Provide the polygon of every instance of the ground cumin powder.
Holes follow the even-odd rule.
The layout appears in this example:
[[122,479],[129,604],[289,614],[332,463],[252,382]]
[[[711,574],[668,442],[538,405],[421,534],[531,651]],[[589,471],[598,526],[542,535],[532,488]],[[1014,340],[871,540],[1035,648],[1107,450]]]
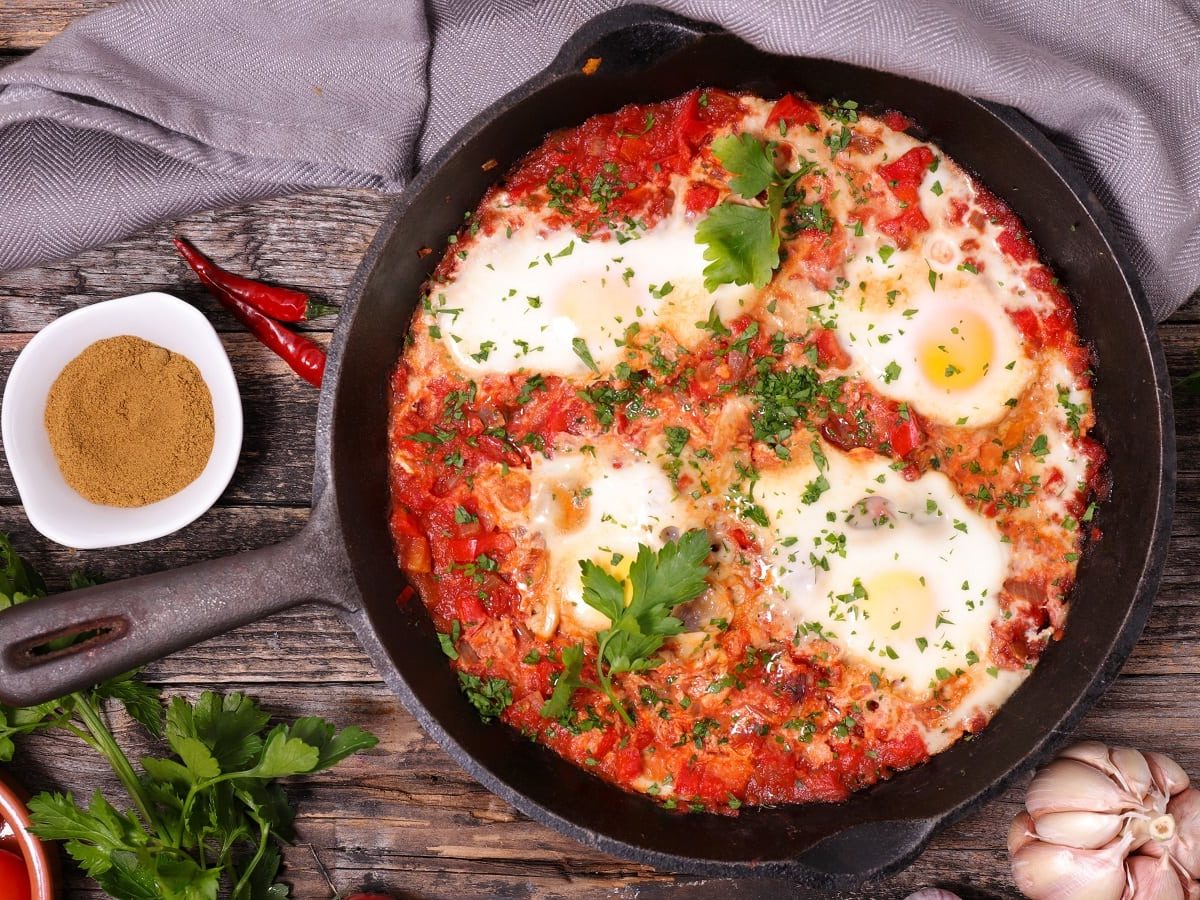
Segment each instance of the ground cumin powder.
[[67,483],[89,501],[99,504],[123,507],[138,507],[169,497],[195,480],[205,468],[214,444],[214,415],[211,395],[196,365],[187,358],[138,337],[126,335],[94,342],[64,368],[50,390],[44,417],[51,445]]

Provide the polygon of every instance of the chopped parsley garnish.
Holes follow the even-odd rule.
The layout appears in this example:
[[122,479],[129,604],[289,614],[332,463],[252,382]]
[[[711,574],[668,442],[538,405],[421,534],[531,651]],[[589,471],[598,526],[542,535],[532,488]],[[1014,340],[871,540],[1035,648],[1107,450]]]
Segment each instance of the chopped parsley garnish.
[[821,381],[816,370],[809,367],[793,367],[780,371],[769,369],[761,370],[750,391],[757,404],[751,420],[755,438],[768,444],[781,459],[791,459],[786,443],[793,434],[797,421],[806,417],[813,403],[819,399],[834,400],[839,396],[844,379],[840,378],[825,382]]
[[437,634],[440,645],[445,655],[452,660],[456,660],[460,657],[455,647],[461,635],[461,623],[457,619],[452,622],[450,634],[440,633]]
[[469,701],[476,709],[482,719],[486,722],[500,716],[506,708],[512,704],[513,698],[511,687],[504,678],[490,678],[484,679],[472,674],[460,671],[458,675],[460,686]]
[[599,374],[599,369],[593,358],[586,342],[583,338],[577,337],[572,340],[572,347],[575,353],[586,366],[595,373]]
[[668,426],[663,430],[667,441],[667,452],[674,457],[679,457],[683,449],[689,441],[690,434],[686,428],[677,426]]

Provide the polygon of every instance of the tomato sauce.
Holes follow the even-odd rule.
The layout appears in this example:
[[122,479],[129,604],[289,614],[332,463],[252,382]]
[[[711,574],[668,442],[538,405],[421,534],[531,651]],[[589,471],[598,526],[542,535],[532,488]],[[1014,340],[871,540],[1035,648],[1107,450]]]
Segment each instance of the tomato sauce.
[[[929,758],[924,730],[936,728],[966,692],[965,680],[949,678],[916,714],[884,715],[895,698],[862,667],[846,664],[819,630],[784,640],[736,602],[726,616],[710,616],[701,646],[702,667],[682,655],[664,655],[653,668],[622,673],[612,684],[629,718],[617,715],[595,682],[597,642],[583,641],[582,678],[563,717],[543,713],[566,669],[562,654],[574,643],[560,633],[541,639],[522,608],[523,594],[545,581],[547,560],[526,529],[504,530],[497,510],[527,510],[533,461],[554,457],[557,439],[569,436],[575,444],[613,433],[643,453],[668,421],[705,447],[729,398],[752,396],[763,376],[799,359],[818,372],[826,391],[796,413],[795,429],[807,428],[841,451],[865,448],[883,456],[908,480],[937,470],[1017,548],[1029,549],[1043,537],[1014,511],[1042,492],[1055,491],[1067,515],[1087,525],[1091,500],[1104,493],[1104,449],[1083,432],[1073,445],[1087,460],[1085,484],[1065,485],[1060,474],[1032,484],[1010,460],[1030,457],[1038,407],[1058,402],[1051,384],[1031,390],[998,427],[973,431],[941,425],[850,374],[852,357],[832,323],[778,331],[761,312],[747,312],[725,323],[699,346],[629,344],[630,372],[580,384],[556,375],[490,375],[473,381],[453,371],[423,371],[408,353],[393,373],[389,439],[392,532],[399,562],[429,610],[451,663],[486,711],[599,777],[659,799],[666,808],[735,814],[742,805],[833,801]],[[745,115],[739,96],[700,88],[668,102],[629,106],[551,135],[490,192],[435,271],[433,283],[449,280],[472,241],[502,225],[489,203],[502,196],[512,222],[528,215],[546,230],[566,227],[591,240],[620,240],[668,215],[678,190],[685,215],[701,217],[728,195],[724,174],[708,149],[713,137]],[[920,205],[920,186],[938,158],[929,147],[919,146],[846,181],[864,200],[853,220],[797,229],[781,240],[786,275],[805,291],[832,292],[856,222],[871,221],[903,251],[932,227]],[[978,204],[1001,231],[996,244],[1008,258],[1027,265],[1026,281],[1045,303],[1045,311],[1014,310],[1010,317],[1033,350],[1055,349],[1083,385],[1091,357],[1077,336],[1070,302],[1011,209],[980,187]],[[992,626],[991,655],[999,666],[1017,671],[1032,663],[1063,626],[1070,578],[1023,573],[1006,581],[1000,600],[1006,616]],[[752,527],[725,523],[711,537],[729,551],[716,576],[736,597],[760,598],[762,549]],[[824,127],[821,108],[793,94],[772,104],[765,125],[780,132]],[[776,457],[748,411],[735,427],[751,458],[774,463]],[[704,475],[680,466],[672,477],[679,492],[703,492]],[[808,199],[827,197],[841,186],[829,175],[803,180]],[[898,132],[913,122],[892,111],[882,121]],[[951,207],[950,219],[961,224],[971,214],[966,205]],[[965,730],[983,728],[987,714],[972,717]],[[874,152],[871,141],[860,141],[857,152]]]

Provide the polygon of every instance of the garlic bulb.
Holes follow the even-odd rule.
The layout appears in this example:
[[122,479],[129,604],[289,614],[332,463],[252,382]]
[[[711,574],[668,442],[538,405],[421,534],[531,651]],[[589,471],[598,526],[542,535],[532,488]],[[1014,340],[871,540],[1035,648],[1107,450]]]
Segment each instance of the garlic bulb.
[[1110,748],[1097,742],[1081,742],[1062,752],[1059,757],[1037,773],[1026,794],[1026,809],[1014,818],[1007,837],[1016,887],[1032,900],[1200,900],[1200,799],[1200,791],[1189,788],[1189,776],[1170,757],[1123,747]]

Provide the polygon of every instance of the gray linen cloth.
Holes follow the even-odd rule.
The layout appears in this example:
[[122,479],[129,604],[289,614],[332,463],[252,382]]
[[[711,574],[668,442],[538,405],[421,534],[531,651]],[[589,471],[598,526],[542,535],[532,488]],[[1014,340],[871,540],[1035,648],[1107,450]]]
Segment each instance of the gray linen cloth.
[[[586,19],[619,3],[588,0],[128,0],[79,20],[42,49],[0,71],[0,271],[60,258],[190,212],[322,186],[356,186],[393,192],[470,117],[549,62],[567,37]],[[1200,283],[1200,0],[962,0],[661,0],[660,6],[719,24],[772,52],[833,58],[889,70],[1018,107],[1043,127],[1084,174],[1115,220],[1160,319],[1176,309]]]

